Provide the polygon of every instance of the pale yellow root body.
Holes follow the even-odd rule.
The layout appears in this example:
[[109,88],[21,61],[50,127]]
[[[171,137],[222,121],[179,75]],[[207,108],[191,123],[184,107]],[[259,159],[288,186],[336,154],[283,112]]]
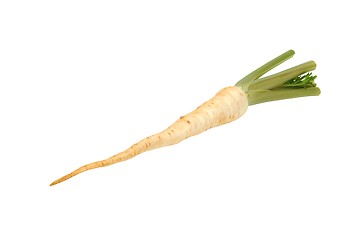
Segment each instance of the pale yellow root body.
[[248,101],[246,93],[236,86],[231,86],[222,89],[212,98],[198,107],[198,108],[186,115],[181,117],[167,129],[163,131],[148,137],[131,146],[130,148],[107,159],[87,164],[53,182],[50,186],[57,184],[85,171],[106,166],[130,159],[146,151],[179,143],[187,138],[201,133],[211,128],[231,122],[237,119],[245,113],[248,106]]

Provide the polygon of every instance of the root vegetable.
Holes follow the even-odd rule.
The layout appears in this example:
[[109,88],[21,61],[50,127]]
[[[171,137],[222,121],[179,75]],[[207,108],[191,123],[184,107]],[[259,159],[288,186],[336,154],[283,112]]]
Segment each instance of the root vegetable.
[[262,78],[259,78],[270,70],[294,55],[294,51],[290,50],[265,64],[237,82],[235,86],[232,86],[221,89],[216,95],[193,111],[181,117],[169,127],[163,131],[145,138],[137,143],[133,144],[130,148],[107,159],[87,164],[66,175],[51,183],[51,186],[57,184],[85,171],[114,164],[132,158],[141,153],[154,149],[171,145],[176,144],[190,137],[201,133],[211,128],[225,124],[234,121],[244,114],[248,106],[264,102],[297,97],[310,96],[315,96],[320,94],[320,89],[316,87],[314,81],[316,77],[312,75],[310,71],[314,70],[316,66],[315,62],[311,61],[270,76]]

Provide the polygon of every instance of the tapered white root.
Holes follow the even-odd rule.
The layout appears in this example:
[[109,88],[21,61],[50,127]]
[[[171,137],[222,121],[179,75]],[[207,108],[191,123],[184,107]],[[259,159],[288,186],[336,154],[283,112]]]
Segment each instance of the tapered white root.
[[179,143],[187,138],[201,133],[211,128],[231,122],[237,119],[245,113],[248,106],[248,101],[246,93],[242,91],[240,87],[232,86],[221,89],[213,98],[212,98],[187,115],[181,117],[173,124],[165,130],[161,132],[146,138],[131,146],[130,148],[107,159],[87,164],[53,182],[50,186],[57,184],[85,171],[106,166],[130,159],[141,153],[154,149]]

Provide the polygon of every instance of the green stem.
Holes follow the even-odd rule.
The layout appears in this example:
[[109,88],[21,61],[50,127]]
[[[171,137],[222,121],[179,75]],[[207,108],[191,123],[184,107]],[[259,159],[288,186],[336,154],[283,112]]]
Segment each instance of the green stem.
[[249,87],[252,82],[253,81],[259,78],[263,75],[269,71],[287,60],[292,57],[295,53],[293,50],[290,50],[286,52],[268,62],[252,72],[237,82],[235,85],[240,87],[245,91],[247,91]]
[[314,61],[310,61],[269,76],[260,79],[261,76],[270,70],[288,59],[294,55],[294,50],[290,50],[265,64],[259,68],[252,72],[236,83],[237,86],[247,93],[248,97],[249,105],[278,100],[301,97],[308,96],[316,96],[320,94],[320,90],[315,83],[316,76],[310,72],[316,68],[316,64]]
[[305,63],[298,65],[294,67],[278,73],[259,79],[253,81],[249,87],[248,90],[268,89],[272,89],[279,86],[283,85],[283,84],[291,79],[295,78],[300,75],[306,73],[315,69],[316,68],[316,64],[314,61],[310,61]]
[[316,96],[320,95],[320,89],[317,87],[312,87],[308,88],[304,88],[292,89],[283,88],[275,90],[255,90],[248,93],[249,97],[248,96],[249,104],[249,105],[253,105],[266,102],[280,100],[294,98],[309,96]]

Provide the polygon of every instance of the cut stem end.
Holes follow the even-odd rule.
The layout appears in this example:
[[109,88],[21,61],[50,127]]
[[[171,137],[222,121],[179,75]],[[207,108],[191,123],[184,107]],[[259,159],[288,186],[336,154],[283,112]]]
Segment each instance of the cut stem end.
[[265,73],[288,59],[294,55],[294,51],[290,50],[265,64],[248,75],[236,83],[236,85],[242,88],[248,95],[249,105],[278,100],[308,96],[316,96],[320,95],[320,89],[316,87],[315,80],[317,76],[312,74],[311,70],[315,70],[317,64],[313,61],[309,61],[286,70],[266,77],[259,78]]

